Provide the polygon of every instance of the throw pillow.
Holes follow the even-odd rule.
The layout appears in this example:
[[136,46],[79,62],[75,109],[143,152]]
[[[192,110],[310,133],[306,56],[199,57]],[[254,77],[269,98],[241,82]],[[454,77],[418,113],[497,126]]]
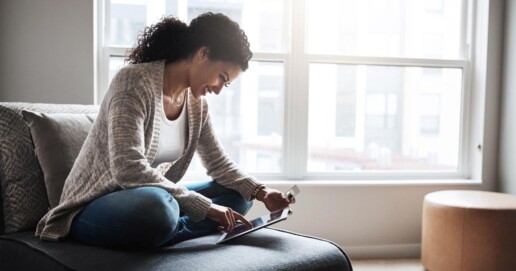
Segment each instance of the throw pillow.
[[41,218],[48,210],[48,201],[42,173],[36,157],[30,136],[30,132],[21,115],[21,114],[12,109],[0,106],[0,138],[0,177],[4,223],[4,229],[5,233],[13,233],[33,229]]
[[48,114],[23,110],[22,114],[26,122],[29,127],[35,150],[44,178],[50,208],[55,208],[59,203],[64,183],[96,118],[96,114],[68,114],[64,113],[52,114]]

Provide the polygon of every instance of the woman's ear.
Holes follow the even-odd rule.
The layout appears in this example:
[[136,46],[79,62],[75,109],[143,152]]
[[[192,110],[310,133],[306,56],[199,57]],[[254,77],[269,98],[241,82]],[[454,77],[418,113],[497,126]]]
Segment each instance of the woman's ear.
[[204,46],[199,49],[198,54],[201,60],[207,59],[208,57],[209,52],[209,48],[205,46]]

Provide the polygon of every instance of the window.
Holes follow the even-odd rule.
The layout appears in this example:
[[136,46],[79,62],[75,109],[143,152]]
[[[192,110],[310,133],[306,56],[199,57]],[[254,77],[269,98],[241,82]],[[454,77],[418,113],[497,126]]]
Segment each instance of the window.
[[[467,0],[434,1],[386,0],[359,1],[355,0],[259,0],[255,1],[233,0],[165,0],[155,1],[133,0],[103,0],[102,5],[105,16],[99,38],[101,54],[99,64],[99,103],[103,96],[111,79],[122,65],[125,53],[134,44],[138,31],[155,22],[163,15],[174,15],[187,22],[204,12],[222,12],[240,24],[249,38],[254,56],[247,71],[219,96],[209,95],[210,113],[218,136],[225,149],[241,168],[263,179],[318,179],[381,178],[386,174],[424,178],[435,176],[462,176],[464,169],[464,143],[467,139],[463,129],[467,124],[464,116],[464,100],[468,93],[469,59]],[[191,176],[202,176],[203,169],[197,158],[190,169]]]

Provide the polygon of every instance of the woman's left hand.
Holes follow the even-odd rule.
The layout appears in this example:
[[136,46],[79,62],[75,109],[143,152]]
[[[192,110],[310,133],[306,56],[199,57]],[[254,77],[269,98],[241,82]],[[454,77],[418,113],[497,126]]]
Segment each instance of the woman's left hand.
[[263,187],[258,191],[256,195],[256,199],[263,202],[268,210],[272,212],[275,211],[288,207],[290,203],[283,193],[275,189],[267,188],[268,187]]

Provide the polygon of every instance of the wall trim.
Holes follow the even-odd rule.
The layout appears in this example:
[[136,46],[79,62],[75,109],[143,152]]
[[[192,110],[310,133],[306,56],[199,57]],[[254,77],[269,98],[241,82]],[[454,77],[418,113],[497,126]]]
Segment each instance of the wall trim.
[[420,258],[421,254],[421,243],[415,244],[403,244],[381,245],[352,246],[348,246],[339,244],[339,245],[346,253],[351,259],[376,259],[374,258],[383,259],[388,259],[415,258]]

